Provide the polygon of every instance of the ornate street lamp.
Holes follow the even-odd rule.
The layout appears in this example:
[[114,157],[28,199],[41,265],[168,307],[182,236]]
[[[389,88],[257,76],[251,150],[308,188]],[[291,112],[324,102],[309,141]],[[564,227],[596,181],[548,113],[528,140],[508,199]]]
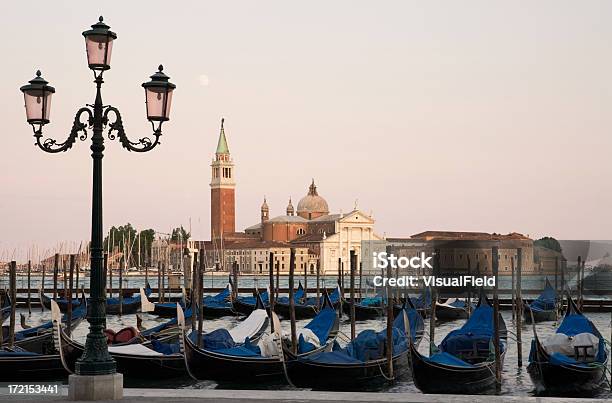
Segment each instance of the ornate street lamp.
[[93,184],[92,205],[90,298],[87,319],[90,325],[83,356],[76,363],[76,375],[95,375],[114,374],[116,370],[115,362],[109,354],[104,329],[106,311],[105,278],[103,270],[102,164],[103,152],[105,148],[103,132],[108,127],[107,135],[110,140],[118,138],[123,147],[130,151],[145,152],[154,148],[159,142],[163,122],[169,120],[172,93],[176,86],[169,82],[169,77],[162,72],[162,66],[151,77],[151,81],[142,84],[146,94],[147,117],[153,127],[153,140],[148,136],[132,142],[125,134],[120,113],[115,107],[102,104],[101,91],[104,71],[109,70],[113,43],[117,36],[100,17],[98,22],[82,34],[85,38],[88,64],[93,73],[96,86],[96,96],[93,104],[88,104],[77,111],[70,134],[64,142],[60,143],[51,138],[43,139],[42,128],[49,123],[51,96],[55,91],[41,76],[40,70],[36,72],[36,77],[20,89],[24,95],[27,120],[32,126],[37,146],[45,152],[54,153],[68,151],[78,138],[83,141],[88,138],[88,128],[92,131]]

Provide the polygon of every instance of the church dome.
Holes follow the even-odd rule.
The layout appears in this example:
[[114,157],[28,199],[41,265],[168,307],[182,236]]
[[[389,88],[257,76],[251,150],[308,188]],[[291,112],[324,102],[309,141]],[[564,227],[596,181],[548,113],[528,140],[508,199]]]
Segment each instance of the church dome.
[[308,194],[302,198],[299,202],[297,206],[297,214],[302,217],[308,219],[313,219],[320,216],[329,214],[328,204],[324,198],[318,195],[316,186],[313,180],[309,188]]

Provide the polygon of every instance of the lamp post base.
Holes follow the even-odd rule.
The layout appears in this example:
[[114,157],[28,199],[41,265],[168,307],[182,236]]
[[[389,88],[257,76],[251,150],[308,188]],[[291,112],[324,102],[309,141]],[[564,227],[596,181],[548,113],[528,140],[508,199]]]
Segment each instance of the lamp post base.
[[123,398],[123,375],[118,373],[107,375],[76,375],[74,374],[69,376],[69,400],[76,401],[113,400],[119,400]]

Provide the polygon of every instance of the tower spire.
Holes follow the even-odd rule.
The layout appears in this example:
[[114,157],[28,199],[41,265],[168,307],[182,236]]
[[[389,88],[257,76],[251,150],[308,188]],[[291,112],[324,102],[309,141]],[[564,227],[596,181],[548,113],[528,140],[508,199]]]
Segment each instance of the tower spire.
[[221,121],[220,135],[219,136],[218,143],[216,151],[216,154],[229,154],[229,148],[227,142],[226,136],[224,130],[224,118],[222,118]]

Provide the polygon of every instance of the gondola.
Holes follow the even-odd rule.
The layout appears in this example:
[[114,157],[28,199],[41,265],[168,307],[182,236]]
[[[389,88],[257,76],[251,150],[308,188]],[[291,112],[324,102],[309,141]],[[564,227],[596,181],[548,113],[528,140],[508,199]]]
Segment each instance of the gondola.
[[[141,299],[140,294],[136,296],[126,296],[121,299],[117,297],[109,298],[106,299],[106,315],[129,314],[137,313],[141,306]],[[42,305],[51,310],[51,303],[52,298],[44,294],[41,288],[40,293],[40,300]],[[66,299],[62,298],[55,298],[56,302],[62,313],[67,312],[68,303]],[[73,298],[72,301],[72,307],[73,311],[82,303],[81,299]],[[148,297],[152,292],[148,282],[145,289],[145,295]]]
[[[372,330],[364,330],[344,348],[335,347],[332,351],[322,352],[298,358],[289,365],[289,377],[295,386],[311,388],[317,390],[335,390],[339,391],[362,390],[380,390],[388,381],[388,376],[385,372],[388,364],[385,351],[386,329],[380,332]],[[393,321],[393,351],[392,360],[395,378],[401,378],[407,374],[408,334],[415,344],[419,343],[422,337],[424,324],[422,318],[409,301],[403,307],[400,315]]]
[[416,310],[420,313],[423,318],[427,318],[428,314],[431,309],[432,300],[431,295],[431,291],[429,287],[424,287],[422,292],[419,297],[411,297],[410,299],[412,303]]
[[608,356],[604,338],[592,322],[582,314],[568,294],[568,308],[562,321],[554,335],[541,343],[533,324],[534,339],[532,341],[527,370],[534,385],[536,394],[541,395],[570,396],[577,396],[582,397],[595,395],[604,384]]
[[[487,298],[482,296],[477,307],[467,321],[461,328],[451,331],[436,348],[437,352],[429,357],[424,356],[419,353],[416,346],[411,343],[410,350],[410,361],[412,368],[412,375],[416,387],[424,393],[455,394],[478,394],[487,393],[495,390],[496,384],[494,351],[492,342],[494,335],[494,311]],[[505,355],[507,332],[505,323],[499,314],[500,356],[502,364]]]
[[[469,315],[468,310],[468,305],[466,300],[454,298],[448,298],[444,303],[436,302],[436,319],[439,320],[444,321],[460,319],[467,319]],[[472,311],[475,309],[473,305],[470,310]]]
[[[24,380],[31,381],[41,381],[58,380],[65,379],[67,373],[62,364],[60,355],[55,351],[53,354],[27,351],[20,347],[21,342],[26,340],[33,346],[38,343],[42,343],[41,338],[53,333],[54,326],[61,327],[62,320],[58,308],[58,313],[52,321],[51,327],[47,329],[47,323],[39,326],[23,330],[25,331],[38,332],[43,330],[43,334],[26,337],[22,340],[16,340],[15,347],[10,349],[6,348],[0,351],[0,382],[8,382],[15,381],[24,382]],[[73,317],[78,321],[83,316],[86,311],[86,303],[84,303],[73,313]],[[16,334],[25,334],[18,331]],[[46,333],[49,329],[50,333]]]
[[533,317],[534,322],[551,321],[555,321],[557,318],[557,294],[555,289],[551,285],[548,279],[546,279],[545,287],[542,293],[532,302],[524,305],[524,315],[525,323],[531,323]]
[[0,382],[5,382],[16,381],[21,382],[28,381],[55,380],[64,379],[67,374],[61,362],[61,358],[58,354],[48,355],[40,354],[17,349],[14,351],[0,351]]
[[[141,307],[141,312],[151,313],[160,317],[165,318],[171,318],[176,317],[176,302],[160,302],[154,303],[149,301],[148,296],[145,291],[141,287],[140,291]],[[185,309],[187,302],[185,293],[187,293],[183,287],[183,293],[181,301],[179,303]]]
[[[380,318],[385,315],[385,305],[386,299],[379,293],[372,297],[364,297],[359,301],[355,301],[354,307],[355,311],[355,320],[364,320]],[[343,302],[342,307],[345,314],[350,315],[351,307],[350,300],[345,299]]]
[[[106,314],[108,315],[129,314],[133,314],[139,311],[141,307],[141,302],[142,300],[140,295],[135,296],[126,296],[121,299],[117,297],[107,298],[106,301]],[[152,294],[152,290],[149,284],[147,283],[143,293],[148,297]]]
[[[185,376],[184,358],[178,351],[174,352],[167,345],[156,340],[151,340],[142,344],[134,343],[108,347],[108,351],[117,364],[117,371],[123,374],[127,378],[151,380],[161,380]],[[53,330],[53,337],[60,356],[63,367],[70,373],[74,373],[76,361],[83,355],[84,345],[75,341],[65,333],[64,329],[56,325]],[[51,307],[58,310],[52,315],[59,316],[59,309]]]
[[[311,297],[304,299],[296,300],[294,307],[296,320],[308,319],[313,318],[320,312],[318,307],[323,305],[325,297],[320,295],[318,302],[316,297]],[[274,302],[274,311],[284,318],[290,318],[290,305],[287,297],[284,297]],[[340,297],[339,286],[328,296],[333,307],[337,309],[340,302]],[[301,282],[298,290],[299,291],[301,284]]]
[[[38,326],[32,327],[19,331],[15,332],[15,346],[28,352],[40,354],[56,354],[57,352],[53,343],[52,331],[53,321],[48,321]],[[86,317],[87,309],[87,303],[78,305],[80,306],[72,313],[71,326],[71,330],[74,330],[82,321]],[[62,323],[66,326],[68,318],[66,314],[62,317]],[[8,343],[8,332],[4,332],[4,342]]]
[[[231,300],[231,286],[229,283],[222,291],[215,295],[211,296],[204,296],[202,302],[202,307],[203,317],[208,319],[225,317],[228,316],[234,316],[238,313],[234,309]],[[143,298],[143,310],[145,309],[153,314],[162,317],[173,318],[177,316],[176,303],[150,303],[147,298]],[[180,304],[182,309],[189,309],[192,305],[186,306],[185,299],[184,297]]]
[[[231,335],[230,331],[223,329],[218,329],[202,336],[202,344],[200,348],[197,344],[197,332],[191,332],[188,337],[185,332],[179,342],[184,355],[188,373],[195,380],[213,380],[219,383],[234,383],[238,382],[253,383],[259,383],[263,380],[282,378],[282,361],[277,357],[264,358],[256,351],[260,348],[255,344],[262,338],[265,330],[269,325],[269,318],[259,293],[255,294],[256,303],[255,308],[247,318],[232,330],[237,330],[245,337],[236,337]],[[257,328],[259,332],[250,337],[239,327],[246,326],[253,328]],[[184,329],[182,313],[179,311],[179,326]],[[275,326],[280,327],[278,320]]]
[[264,291],[260,294],[256,288],[253,296],[246,297],[240,296],[235,299],[232,303],[235,312],[239,313],[243,315],[250,315],[256,307],[257,303],[257,294],[259,295],[267,311],[269,308],[268,291]]
[[[53,298],[48,296],[44,294],[43,288],[39,288],[39,295],[41,304],[47,309],[51,309],[51,301]],[[55,300],[59,307],[62,313],[67,312],[68,306],[68,302],[66,298],[57,297]],[[76,298],[72,298],[72,310],[74,311],[80,306],[83,301],[81,298],[78,298],[78,294]]]
[[[194,341],[194,332],[188,337],[183,335],[181,348],[184,349],[188,371],[193,379],[208,379],[224,385],[231,384],[251,385],[272,384],[286,384],[286,370],[296,358],[311,354],[331,348],[333,338],[338,331],[339,321],[338,317],[327,297],[324,306],[319,313],[305,328],[300,334],[297,347],[297,354],[293,355],[290,348],[290,342],[282,339],[280,322],[274,311],[270,315],[274,324],[274,332],[269,335],[262,336],[258,342],[248,338],[242,343],[235,343],[230,339],[229,344],[225,344],[223,338],[218,337],[204,342],[204,347],[198,347]],[[259,311],[261,315],[265,314],[262,298],[257,298],[257,308],[254,313]]]
[[217,318],[228,316],[234,316],[238,313],[234,309],[231,299],[232,289],[231,283],[226,286],[226,288],[218,294],[213,296],[204,296],[202,306],[203,317],[208,319]]

